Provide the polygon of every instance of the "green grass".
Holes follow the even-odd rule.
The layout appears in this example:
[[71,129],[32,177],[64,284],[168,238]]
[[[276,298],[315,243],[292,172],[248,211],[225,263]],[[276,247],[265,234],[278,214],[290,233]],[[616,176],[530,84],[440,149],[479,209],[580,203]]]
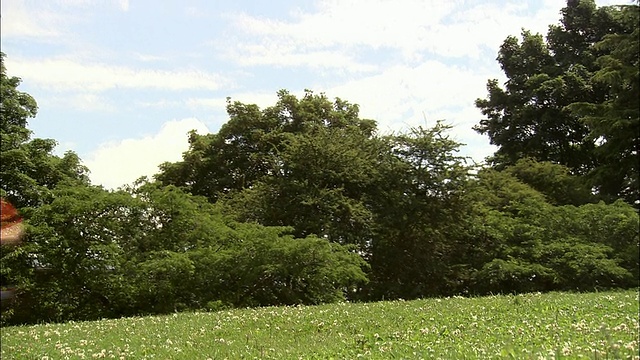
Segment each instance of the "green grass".
[[1,336],[1,359],[87,359],[104,358],[127,359],[445,359],[529,358],[568,359],[578,358],[619,359],[638,359],[638,322],[639,300],[637,291],[618,292],[575,294],[559,293],[473,298],[455,298],[369,303],[346,303],[308,307],[278,307],[224,311],[211,313],[184,313],[165,316],[3,328]]

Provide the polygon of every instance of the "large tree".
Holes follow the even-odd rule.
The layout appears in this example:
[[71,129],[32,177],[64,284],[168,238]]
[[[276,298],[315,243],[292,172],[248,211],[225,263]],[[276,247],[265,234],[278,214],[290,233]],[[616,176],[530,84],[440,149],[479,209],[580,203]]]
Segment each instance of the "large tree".
[[[594,204],[554,206],[546,200],[557,202],[555,198],[546,196],[517,178],[522,175],[520,170],[497,171],[492,169],[482,169],[469,187],[466,195],[472,210],[466,217],[467,228],[469,237],[458,255],[469,270],[466,285],[471,293],[575,290],[588,291],[599,289],[638,286],[638,228],[640,224],[638,214],[633,207],[620,200],[610,204],[600,203]],[[562,186],[564,176],[552,176],[552,182]],[[534,182],[539,187],[545,189],[544,183]]]
[[[87,168],[82,165],[78,156],[72,152],[68,152],[62,157],[56,156],[52,153],[57,141],[50,139],[31,138],[32,132],[27,127],[29,119],[36,116],[38,107],[35,100],[28,94],[18,90],[21,80],[17,77],[8,77],[5,65],[5,54],[0,52],[0,196],[8,200],[27,218],[30,208],[36,207],[51,201],[53,189],[61,182],[70,181],[80,184],[88,184]],[[11,269],[4,266],[0,269],[3,287],[15,281],[9,275]],[[15,252],[3,247],[2,259],[13,256]]]
[[339,99],[331,102],[323,94],[317,95],[307,90],[301,100],[283,89],[278,94],[279,101],[275,105],[262,110],[254,104],[246,104],[228,99],[227,110],[229,121],[222,126],[218,133],[201,135],[192,132],[189,138],[190,148],[181,162],[163,164],[156,178],[165,184],[173,184],[187,189],[193,194],[205,196],[215,202],[221,195],[251,187],[259,180],[280,171],[281,161],[279,153],[292,136],[311,133],[319,128],[338,129],[358,129],[361,133],[371,135],[375,129],[375,122],[358,118],[358,106]]
[[[314,236],[294,237],[290,227],[270,227],[239,222],[221,214],[221,205],[208,202],[220,196],[253,187],[256,182],[278,169],[268,161],[287,140],[269,137],[280,134],[265,123],[260,126],[245,121],[255,119],[246,114],[242,104],[229,104],[240,119],[226,125],[220,139],[192,135],[192,140],[220,144],[224,151],[211,154],[210,168],[183,166],[198,177],[174,177],[192,191],[209,197],[188,194],[175,186],[141,180],[125,190],[111,191],[90,184],[79,158],[71,152],[60,158],[51,153],[56,144],[54,140],[32,139],[26,120],[36,115],[37,105],[32,97],[16,89],[21,79],[7,77],[3,61],[2,72],[2,95],[0,183],[3,197],[16,204],[25,220],[26,233],[23,245],[1,253],[0,272],[4,282],[18,287],[13,304],[2,316],[3,323],[79,320],[190,309],[289,304],[313,304],[344,299],[345,293],[367,282],[364,259],[348,247]],[[330,127],[348,118],[350,105],[337,101],[334,108],[318,108],[305,114],[312,115],[327,111],[323,119],[310,117],[301,122],[291,121],[285,128],[314,128],[314,122],[327,121]],[[288,112],[302,111],[288,94],[281,92],[283,110],[270,109],[281,115]],[[309,95],[304,106],[324,106],[323,98]],[[216,169],[215,176],[201,172]],[[202,155],[197,153],[190,160]]]
[[590,101],[589,99],[570,105],[569,109],[580,117],[590,130],[588,138],[596,141],[597,147],[595,152],[601,164],[590,173],[594,184],[601,193],[613,197],[620,197],[631,203],[640,205],[639,170],[640,132],[640,25],[640,11],[638,5],[621,6],[613,15],[620,30],[604,35],[601,40],[594,44],[594,49],[601,54],[595,60],[597,68],[592,77],[594,83],[606,89],[605,99],[600,102]]
[[230,307],[306,304],[314,304],[344,300],[346,290],[352,290],[367,282],[362,258],[345,247],[316,237],[296,238],[288,234],[289,229],[237,222],[223,215],[219,205],[209,203],[206,198],[190,195],[174,187],[141,181],[128,190],[108,191],[99,187],[67,182],[60,183],[52,191],[52,202],[28,211],[27,243],[1,258],[2,272],[18,289],[14,305],[2,316],[3,323],[80,320],[148,314],[158,314],[182,310],[216,309],[223,306]]
[[[476,104],[486,117],[475,127],[476,131],[489,136],[491,143],[499,147],[491,161],[498,166],[515,164],[521,158],[528,157],[541,161],[548,161],[567,166],[573,175],[585,175],[603,197],[624,197],[629,203],[637,200],[637,178],[638,114],[638,74],[637,70],[638,44],[638,5],[597,7],[593,0],[569,0],[563,10],[560,25],[550,26],[546,39],[541,35],[523,31],[521,41],[512,36],[508,37],[500,48],[498,60],[508,79],[503,89],[495,79],[488,82],[488,99],[477,99]],[[574,104],[591,104],[579,108]]]
[[279,91],[276,105],[261,110],[255,105],[229,102],[227,109],[230,119],[216,134],[198,135],[193,132],[190,136],[191,147],[181,162],[162,165],[158,179],[164,184],[178,185],[196,195],[207,196],[213,203],[223,199],[229,211],[241,221],[253,221],[269,226],[291,226],[296,236],[317,235],[338,243],[365,245],[372,215],[363,203],[368,192],[380,182],[379,165],[388,149],[382,140],[375,136],[375,122],[358,118],[358,106],[339,99],[332,102],[323,95],[317,95],[308,90],[300,100],[286,91]]
[[0,195],[7,198],[17,207],[36,206],[50,199],[50,191],[59,181],[72,179],[84,183],[88,183],[88,169],[82,165],[78,155],[70,151],[61,158],[52,154],[57,142],[52,139],[31,138],[32,131],[28,129],[28,119],[36,116],[38,107],[36,101],[28,94],[18,90],[21,80],[17,77],[8,77],[4,61],[5,53],[0,53],[0,93],[1,97],[0,116]]
[[178,185],[194,194],[207,196],[211,201],[223,204],[226,212],[240,221],[256,222],[268,226],[289,226],[297,237],[315,235],[335,243],[353,245],[371,264],[371,283],[366,292],[371,297],[411,297],[433,295],[452,290],[448,285],[444,269],[455,253],[454,238],[464,212],[458,199],[464,186],[467,169],[462,158],[455,155],[459,145],[447,137],[448,127],[441,123],[431,129],[419,128],[405,134],[379,136],[374,121],[358,118],[358,106],[339,99],[331,101],[324,96],[307,92],[301,100],[282,90],[276,105],[262,110],[256,106],[235,102],[228,105],[230,119],[217,134],[191,135],[191,149],[185,153],[182,163],[164,164],[158,178],[162,183]]

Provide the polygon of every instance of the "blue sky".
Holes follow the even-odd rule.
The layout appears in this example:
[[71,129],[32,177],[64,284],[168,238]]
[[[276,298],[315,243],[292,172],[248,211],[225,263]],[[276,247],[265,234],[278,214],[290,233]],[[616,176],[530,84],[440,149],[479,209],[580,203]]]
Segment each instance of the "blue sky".
[[[471,128],[483,117],[474,106],[474,99],[486,96],[486,81],[491,78],[505,80],[495,59],[501,42],[509,35],[519,35],[522,28],[544,33],[550,24],[557,24],[565,0],[397,0],[239,1],[35,0],[31,1],[5,0],[1,2],[1,43],[9,75],[24,79],[20,89],[34,96],[39,105],[39,115],[28,123],[36,137],[57,139],[57,154],[74,149],[91,171],[92,182],[113,189],[144,175],[151,176],[162,161],[177,161],[188,147],[186,133],[195,128],[199,133],[216,132],[227,119],[225,109],[226,97],[264,107],[275,104],[277,91],[282,88],[299,95],[306,89],[325,93],[330,98],[338,97],[360,105],[361,117],[377,120],[381,132],[402,131],[412,126],[432,126],[440,118],[455,126],[450,135],[465,144],[461,152],[479,161],[494,151],[486,137],[476,134]],[[625,1],[597,0],[601,6]]]

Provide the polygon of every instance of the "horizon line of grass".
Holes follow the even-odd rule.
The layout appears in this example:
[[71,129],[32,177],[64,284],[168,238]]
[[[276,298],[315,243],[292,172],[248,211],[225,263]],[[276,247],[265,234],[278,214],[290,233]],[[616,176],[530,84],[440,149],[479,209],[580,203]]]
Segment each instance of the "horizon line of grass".
[[407,301],[400,300],[369,303],[342,303],[312,306],[271,307],[227,310],[215,312],[191,312],[158,316],[136,317],[96,321],[6,327],[1,330],[1,359],[86,359],[104,358],[127,359],[385,359],[395,358],[408,359],[507,358],[540,359],[607,358],[638,359],[638,316],[639,306],[638,289],[592,293],[535,293],[516,295],[497,295],[467,298],[463,297],[438,298]]

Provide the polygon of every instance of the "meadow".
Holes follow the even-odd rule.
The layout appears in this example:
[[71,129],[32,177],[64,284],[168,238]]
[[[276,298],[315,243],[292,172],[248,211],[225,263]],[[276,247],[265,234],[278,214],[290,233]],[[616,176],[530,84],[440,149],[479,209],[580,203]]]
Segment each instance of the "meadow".
[[343,303],[315,306],[277,307],[229,310],[214,312],[178,313],[166,316],[140,317],[90,322],[75,322],[1,328],[1,359],[8,359],[249,359],[474,359],[503,358],[526,359],[638,359],[639,305],[638,290],[613,292],[505,295],[471,298],[462,297],[369,303]]

